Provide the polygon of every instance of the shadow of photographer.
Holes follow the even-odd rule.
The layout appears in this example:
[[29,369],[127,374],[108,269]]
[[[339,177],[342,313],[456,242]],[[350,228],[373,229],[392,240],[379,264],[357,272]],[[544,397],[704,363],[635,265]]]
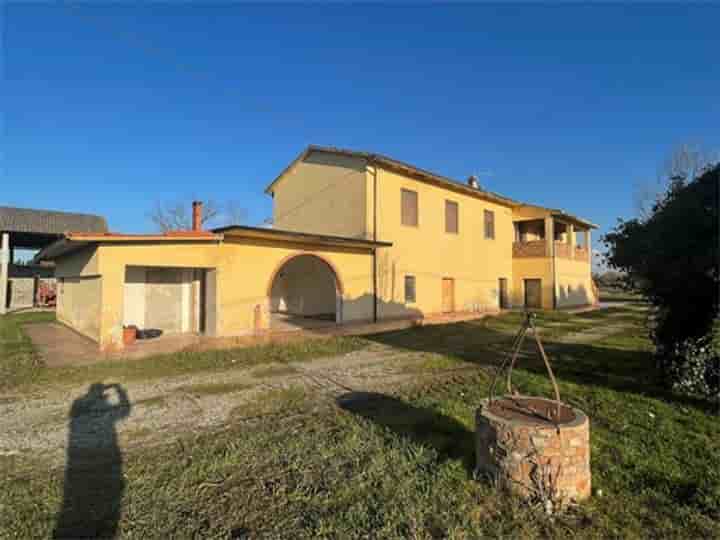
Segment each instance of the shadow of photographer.
[[[126,390],[118,384],[109,385],[94,383],[89,388],[87,393],[74,401],[70,411],[67,455],[64,481],[63,502],[57,517],[53,538],[111,538],[116,535],[125,485],[122,454],[118,444],[116,424],[129,415],[131,407]],[[109,391],[114,390],[114,397]]]

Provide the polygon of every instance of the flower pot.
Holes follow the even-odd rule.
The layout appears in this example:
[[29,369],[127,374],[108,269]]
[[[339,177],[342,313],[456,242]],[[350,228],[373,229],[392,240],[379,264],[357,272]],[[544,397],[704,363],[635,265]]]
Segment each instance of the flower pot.
[[129,345],[133,344],[136,340],[137,334],[137,327],[133,325],[123,327],[123,342],[125,345]]

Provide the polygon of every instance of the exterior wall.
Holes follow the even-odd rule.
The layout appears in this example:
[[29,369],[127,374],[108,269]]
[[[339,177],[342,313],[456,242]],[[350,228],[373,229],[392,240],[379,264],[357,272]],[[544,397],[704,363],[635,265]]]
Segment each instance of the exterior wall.
[[337,248],[319,249],[309,246],[248,241],[234,241],[227,239],[221,244],[198,243],[194,244],[184,243],[180,246],[169,243],[106,245],[99,247],[99,266],[103,284],[100,322],[101,348],[122,348],[122,326],[124,321],[125,271],[127,266],[135,266],[213,269],[208,274],[208,334],[222,336],[241,335],[269,327],[269,300],[270,282],[276,270],[293,255],[304,253],[315,254],[330,262],[337,271],[342,285],[342,321],[371,320],[373,315],[372,256],[366,251]]
[[10,309],[32,307],[34,304],[35,278],[31,277],[18,277],[16,278],[9,278],[8,283],[9,305]]
[[522,205],[513,209],[513,217],[517,220],[530,220],[543,219],[551,215],[550,214],[547,209],[541,207],[530,205]]
[[58,277],[95,276],[99,274],[98,255],[98,249],[94,246],[90,246],[63,257],[56,261],[55,276]]
[[318,258],[300,256],[288,261],[274,279],[270,302],[270,310],[274,312],[283,312],[300,315],[313,315],[334,314],[336,310],[336,299],[337,289],[335,277],[333,271],[325,262]]
[[365,160],[352,157],[339,156],[322,152],[312,152],[304,161],[297,163],[289,173],[274,186],[273,220],[275,229],[360,238],[366,238],[368,231],[367,224]]
[[147,278],[146,267],[130,266],[126,268],[123,303],[124,307],[123,324],[127,326],[132,325],[142,328],[146,327],[145,317],[146,305],[146,298],[145,283]]
[[556,279],[556,288],[557,308],[575,307],[592,304],[596,300],[593,293],[591,271],[591,265],[586,260],[575,260],[558,257],[555,258],[555,271],[553,272],[552,258],[513,258],[513,275],[514,279],[512,301],[513,306],[521,308],[524,304],[524,279],[542,279],[542,304],[544,309],[553,309],[553,283]]
[[100,341],[101,335],[100,307],[102,303],[102,281],[99,275],[99,259],[97,247],[88,247],[56,260],[55,275],[58,280],[56,314],[58,320],[72,327],[80,333],[96,341]]
[[101,341],[100,324],[101,286],[101,278],[97,276],[90,277],[67,277],[61,278],[58,287],[56,314],[58,320],[70,326],[80,333],[96,341]]
[[[454,302],[456,311],[482,311],[499,309],[499,278],[508,278],[508,285],[512,284],[512,253],[513,237],[512,214],[510,208],[416,180],[378,167],[377,174],[377,240],[393,242],[393,247],[378,249],[378,277],[379,317],[387,318],[436,314],[442,312],[442,278],[454,278]],[[412,190],[418,193],[418,227],[401,225],[401,188]],[[458,202],[458,234],[445,233],[445,200]],[[492,210],[495,216],[495,239],[484,239],[484,210]],[[405,302],[404,279],[406,275],[415,276],[416,290],[416,302],[409,304]],[[372,179],[374,170],[367,175]]]
[[557,258],[556,265],[558,288],[557,292],[558,306],[560,308],[579,306],[592,304],[596,301],[593,291],[591,271],[591,265],[585,260],[576,260]]
[[512,260],[513,270],[513,285],[512,289],[511,300],[513,307],[524,307],[524,279],[540,279],[542,288],[542,305],[543,309],[553,309],[553,278],[552,259],[547,257],[537,258],[519,258],[517,257]]

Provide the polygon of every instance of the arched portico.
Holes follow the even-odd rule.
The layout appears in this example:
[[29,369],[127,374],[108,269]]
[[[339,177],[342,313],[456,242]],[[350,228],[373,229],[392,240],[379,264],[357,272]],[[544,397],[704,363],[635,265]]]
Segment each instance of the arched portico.
[[274,270],[269,281],[267,292],[271,328],[276,329],[310,328],[342,322],[342,307],[343,285],[338,272],[334,265],[324,257],[315,253],[301,252],[290,255],[283,259]]

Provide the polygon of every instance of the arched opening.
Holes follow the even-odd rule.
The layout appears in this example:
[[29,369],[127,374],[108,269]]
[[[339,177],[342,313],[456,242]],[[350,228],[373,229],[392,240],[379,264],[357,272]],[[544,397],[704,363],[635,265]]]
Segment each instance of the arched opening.
[[313,328],[340,323],[342,318],[342,285],[334,268],[329,262],[319,256],[311,254],[301,254],[289,257],[280,264],[272,276],[268,293],[270,316],[270,328],[274,330],[289,330],[307,328]]

